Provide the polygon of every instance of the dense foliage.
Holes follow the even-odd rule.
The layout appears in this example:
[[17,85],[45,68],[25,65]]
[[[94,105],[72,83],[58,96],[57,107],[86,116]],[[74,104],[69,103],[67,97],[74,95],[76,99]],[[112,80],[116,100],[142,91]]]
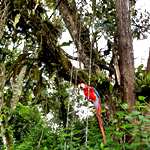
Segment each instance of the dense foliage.
[[[0,149],[17,150],[30,150],[34,149],[43,150],[82,150],[86,149],[93,150],[107,150],[112,149],[117,150],[124,149],[135,150],[150,150],[150,114],[149,110],[150,106],[149,102],[150,98],[150,73],[144,69],[142,65],[135,70],[136,82],[136,103],[133,111],[128,112],[128,104],[121,99],[119,85],[115,72],[116,44],[116,27],[115,4],[114,0],[109,1],[103,0],[96,3],[96,0],[88,2],[84,1],[67,0],[67,5],[71,13],[70,18],[77,20],[78,26],[81,31],[77,37],[73,31],[71,35],[72,40],[63,42],[61,38],[63,33],[70,29],[71,24],[65,24],[62,11],[63,7],[59,8],[60,2],[57,3],[52,0],[39,1],[41,0],[2,0],[0,8],[0,113],[0,127]],[[107,140],[107,144],[103,144],[101,134],[98,127],[98,123],[95,115],[95,111],[81,95],[81,91],[77,88],[77,84],[82,81],[90,83],[99,91],[102,101],[102,114]],[[132,33],[134,38],[146,38],[149,28],[149,17],[147,11],[139,17],[138,12],[135,8],[135,1],[131,1],[132,5]],[[70,55],[63,49],[68,46],[72,52],[76,51],[71,48],[73,42],[78,50],[78,46],[81,44],[84,52],[79,51],[75,54],[81,57]],[[101,38],[105,39],[107,44],[104,48],[100,48],[99,43]],[[73,61],[79,61],[80,68],[75,68]],[[104,108],[108,100],[109,112]],[[92,60],[92,63],[85,65],[86,62]],[[89,110],[91,115],[84,111]],[[81,110],[82,106],[87,107]],[[80,67],[84,64],[85,68]],[[73,14],[77,14],[73,18]],[[93,51],[90,51],[91,47]]]

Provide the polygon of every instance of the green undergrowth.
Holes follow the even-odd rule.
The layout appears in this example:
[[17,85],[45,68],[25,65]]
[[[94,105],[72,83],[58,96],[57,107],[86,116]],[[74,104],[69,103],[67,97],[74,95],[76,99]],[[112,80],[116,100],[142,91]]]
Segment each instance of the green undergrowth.
[[[89,117],[88,122],[88,127],[87,142],[85,142],[86,136],[86,130],[87,124],[86,120],[81,120],[74,115],[74,121],[70,122],[68,127],[65,128],[59,125],[54,129],[49,124],[46,120],[43,114],[34,106],[31,107],[20,104],[18,105],[16,110],[13,115],[12,120],[9,121],[13,133],[14,141],[14,150],[29,150],[33,149],[46,150],[54,149],[52,150],[63,150],[64,148],[68,150],[86,150],[84,149],[93,150],[142,150],[140,149],[149,150],[150,148],[150,116],[148,110],[148,104],[144,103],[137,102],[135,109],[129,113],[127,109],[128,108],[127,104],[120,104],[120,107],[118,107],[116,113],[110,117],[110,120],[104,123],[107,140],[107,144],[105,146],[102,142],[102,137],[99,131],[97,121],[95,116]],[[105,120],[105,117],[102,118]]]

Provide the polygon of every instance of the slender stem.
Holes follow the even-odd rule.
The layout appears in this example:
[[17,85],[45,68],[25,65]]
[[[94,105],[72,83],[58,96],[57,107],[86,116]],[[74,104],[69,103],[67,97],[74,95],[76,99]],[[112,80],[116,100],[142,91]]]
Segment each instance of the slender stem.
[[85,145],[87,148],[88,142],[88,117],[87,115],[86,121],[86,125],[85,138]]

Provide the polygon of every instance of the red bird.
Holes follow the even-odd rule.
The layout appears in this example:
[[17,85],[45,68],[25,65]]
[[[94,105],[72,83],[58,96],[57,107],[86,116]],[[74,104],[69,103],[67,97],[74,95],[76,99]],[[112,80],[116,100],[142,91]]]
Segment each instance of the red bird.
[[83,83],[81,83],[80,86],[81,89],[83,90],[85,98],[89,101],[93,103],[95,107],[96,111],[96,115],[98,120],[100,130],[101,130],[102,135],[103,139],[103,143],[105,144],[106,142],[106,138],[104,129],[103,125],[103,121],[101,117],[101,99],[99,95],[99,94],[95,88],[87,85]]

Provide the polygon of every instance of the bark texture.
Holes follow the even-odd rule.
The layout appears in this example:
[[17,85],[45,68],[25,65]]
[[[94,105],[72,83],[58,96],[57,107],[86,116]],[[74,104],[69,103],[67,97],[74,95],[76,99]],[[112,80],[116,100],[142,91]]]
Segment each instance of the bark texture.
[[129,109],[132,109],[133,105],[134,107],[135,99],[135,92],[134,94],[135,87],[134,76],[135,78],[134,71],[134,61],[133,50],[132,39],[131,28],[130,17],[130,13],[129,0],[116,0],[116,12],[117,22],[118,40],[118,45],[119,63],[121,79],[121,84],[122,96],[123,100],[127,101],[128,105],[129,105]]
[[147,72],[150,72],[150,47],[149,49],[149,57],[147,63],[147,69],[146,67]]
[[8,4],[7,0],[3,1],[5,0],[2,0],[0,3],[0,40],[2,38],[4,30],[6,19],[7,19],[8,11],[9,4]]

